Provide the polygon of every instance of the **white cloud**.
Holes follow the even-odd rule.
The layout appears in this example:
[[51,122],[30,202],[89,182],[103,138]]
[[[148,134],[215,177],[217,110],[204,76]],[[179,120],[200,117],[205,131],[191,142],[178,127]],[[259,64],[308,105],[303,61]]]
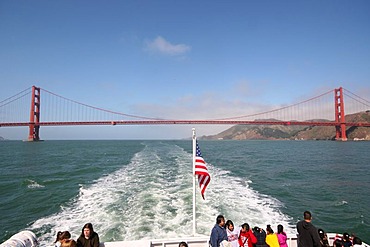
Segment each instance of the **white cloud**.
[[187,45],[183,44],[172,44],[159,35],[157,38],[156,38],[152,41],[147,42],[146,47],[147,51],[155,52],[167,55],[174,56],[181,55],[189,51],[190,51],[191,47]]
[[261,104],[255,104],[238,99],[230,98],[226,98],[222,95],[210,92],[206,92],[204,93],[190,95],[186,95],[177,99],[170,99],[166,98],[162,103],[156,104],[150,103],[132,105],[131,108],[132,112],[140,112],[142,116],[148,116],[161,119],[200,120],[212,120],[236,117],[260,112],[267,109],[274,109],[270,106]]

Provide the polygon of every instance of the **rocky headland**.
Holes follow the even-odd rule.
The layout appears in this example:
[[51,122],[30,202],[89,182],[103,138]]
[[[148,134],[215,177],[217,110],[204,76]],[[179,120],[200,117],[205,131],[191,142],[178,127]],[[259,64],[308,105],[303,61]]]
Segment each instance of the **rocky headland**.
[[[216,135],[204,136],[200,137],[201,139],[218,140],[335,140],[335,133],[336,135],[335,127],[331,126],[301,126],[271,125],[236,125]],[[347,127],[346,132],[348,140],[370,140],[370,127]],[[370,111],[369,111],[346,115],[345,118],[346,122],[370,122]],[[309,120],[307,121],[328,121],[330,120]]]

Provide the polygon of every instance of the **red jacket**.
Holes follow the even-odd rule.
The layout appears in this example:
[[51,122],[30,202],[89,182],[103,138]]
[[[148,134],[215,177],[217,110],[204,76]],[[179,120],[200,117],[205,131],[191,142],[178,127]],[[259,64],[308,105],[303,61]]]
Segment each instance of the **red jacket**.
[[240,234],[238,242],[239,242],[239,246],[246,247],[252,247],[254,246],[252,245],[257,243],[257,239],[251,230],[247,231],[249,232],[242,232],[241,230]]

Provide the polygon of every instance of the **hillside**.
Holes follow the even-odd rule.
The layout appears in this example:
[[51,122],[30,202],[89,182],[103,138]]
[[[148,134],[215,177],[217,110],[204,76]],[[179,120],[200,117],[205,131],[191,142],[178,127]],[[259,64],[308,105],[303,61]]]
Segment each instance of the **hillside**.
[[[203,139],[217,140],[221,139],[226,140],[335,140],[335,128],[331,126],[296,126],[274,125],[262,126],[264,125],[236,125],[216,135],[206,136],[200,137]],[[370,127],[347,127],[346,132],[348,140],[360,139],[361,140],[370,140]],[[365,112],[363,112],[347,115],[345,118],[347,122],[370,122],[370,110]],[[325,121],[324,119],[319,121]]]

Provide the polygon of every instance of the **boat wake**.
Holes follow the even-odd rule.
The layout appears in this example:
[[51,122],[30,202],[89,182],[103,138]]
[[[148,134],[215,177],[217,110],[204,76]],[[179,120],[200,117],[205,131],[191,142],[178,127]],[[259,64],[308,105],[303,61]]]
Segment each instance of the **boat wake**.
[[[73,199],[61,205],[58,213],[39,219],[26,228],[36,233],[42,246],[50,246],[55,238],[57,231],[67,230],[71,232],[72,238],[77,239],[84,224],[91,221],[95,230],[99,234],[101,241],[113,241],[147,239],[183,237],[192,235],[192,166],[191,161],[192,155],[179,146],[169,143],[148,142],[143,150],[134,155],[129,164],[123,164],[119,170],[104,176],[88,184],[80,184],[79,194]],[[280,209],[284,207],[282,203],[274,198],[254,190],[248,186],[253,182],[246,178],[233,176],[227,169],[217,168],[211,164],[207,164],[212,180],[205,193],[206,200],[202,199],[197,187],[197,233],[208,236],[218,214],[223,214],[226,219],[231,219],[236,226],[246,222],[252,227],[257,226],[265,228],[268,223],[275,227],[281,223],[287,232],[295,232],[292,220],[289,216],[283,214]]]

